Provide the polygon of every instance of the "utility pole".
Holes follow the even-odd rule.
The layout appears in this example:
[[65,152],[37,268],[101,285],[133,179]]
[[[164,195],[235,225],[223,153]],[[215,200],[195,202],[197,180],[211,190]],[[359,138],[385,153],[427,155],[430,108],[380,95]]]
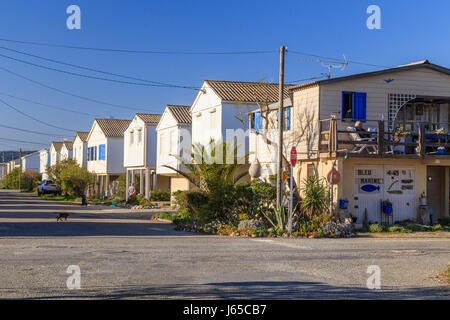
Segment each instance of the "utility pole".
[[21,189],[21,181],[22,165],[22,151],[20,147],[19,152],[19,160],[20,164],[19,173],[19,192]]
[[278,147],[277,170],[277,209],[281,209],[282,195],[282,188],[283,150],[283,142],[284,120],[284,109],[283,111],[284,103],[284,64],[286,47],[281,45],[280,50],[280,60],[279,83],[279,97],[278,120]]

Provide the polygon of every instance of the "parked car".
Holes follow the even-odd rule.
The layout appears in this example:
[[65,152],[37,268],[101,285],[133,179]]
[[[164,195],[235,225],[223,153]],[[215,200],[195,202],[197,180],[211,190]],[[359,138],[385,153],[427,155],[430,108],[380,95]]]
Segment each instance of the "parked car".
[[40,196],[44,194],[52,194],[56,195],[59,194],[59,189],[57,185],[55,184],[50,180],[43,180],[41,184],[38,187],[38,196]]

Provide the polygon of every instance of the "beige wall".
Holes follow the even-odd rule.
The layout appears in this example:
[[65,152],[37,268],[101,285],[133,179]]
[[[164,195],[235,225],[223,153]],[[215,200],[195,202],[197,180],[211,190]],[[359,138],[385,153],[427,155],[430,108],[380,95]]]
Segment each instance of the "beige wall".
[[[351,213],[355,204],[354,198],[355,190],[355,179],[354,170],[356,166],[373,165],[378,165],[402,167],[413,167],[415,172],[414,177],[414,210],[416,211],[419,204],[419,198],[422,192],[427,190],[427,166],[450,166],[450,160],[427,160],[413,159],[359,158],[350,158],[349,159],[339,158],[336,161],[336,167],[341,176],[341,182],[334,189],[334,202],[337,207],[338,199],[346,199],[350,201],[348,207]],[[301,188],[303,184],[303,180],[307,177],[307,164],[316,164],[319,177],[326,177],[332,166],[334,159],[323,158],[316,161],[303,161],[298,163],[295,169],[294,174],[297,184],[302,181],[299,186]],[[445,209],[448,215],[449,208],[448,205],[449,192],[448,188],[449,180],[447,175],[445,179],[446,188],[444,197]]]

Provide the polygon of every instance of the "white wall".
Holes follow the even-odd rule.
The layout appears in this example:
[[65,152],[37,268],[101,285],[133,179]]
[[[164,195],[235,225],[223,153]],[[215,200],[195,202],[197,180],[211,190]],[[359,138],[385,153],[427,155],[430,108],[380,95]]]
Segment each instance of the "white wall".
[[87,143],[84,142],[77,136],[73,144],[73,159],[75,159],[79,166],[85,168],[87,167]]
[[41,150],[40,153],[40,167],[39,172],[44,175],[45,174],[48,167],[49,165],[50,167],[50,154],[48,150]]
[[[106,160],[98,160],[98,146],[102,144],[106,144],[106,150],[108,150],[107,139],[96,122],[95,121],[89,137],[87,144],[88,148],[97,146],[97,160],[91,161],[87,160],[87,171],[98,174],[107,174],[107,167]],[[119,155],[117,155],[123,163],[123,149],[121,149]],[[107,153],[105,159],[108,157]]]
[[73,150],[68,150],[64,144],[61,149],[60,158],[61,160],[65,160],[73,157]]
[[101,160],[106,162],[107,174],[120,174],[126,172],[124,165],[124,158],[123,160],[124,154],[123,150],[124,148],[124,137],[107,137],[106,150],[106,160]]
[[[143,167],[145,164],[145,158],[144,154],[145,148],[145,141],[144,137],[145,133],[145,123],[137,116],[135,116],[127,129],[124,134],[124,155],[123,155],[125,167]],[[140,137],[140,142],[139,139],[139,135]]]
[[50,148],[50,166],[52,166],[56,164],[60,159],[60,152],[58,152],[54,149],[53,144]]
[[186,149],[190,150],[192,130],[191,129],[191,125],[182,125],[178,124],[168,109],[166,109],[163,114],[157,128],[157,174],[174,174],[176,172],[163,166],[167,165],[178,169],[182,169],[180,161],[170,154],[176,154],[182,156]]
[[22,157],[21,159],[22,163],[22,172],[26,171],[27,170],[33,170],[39,172],[40,168],[40,153],[38,152]]

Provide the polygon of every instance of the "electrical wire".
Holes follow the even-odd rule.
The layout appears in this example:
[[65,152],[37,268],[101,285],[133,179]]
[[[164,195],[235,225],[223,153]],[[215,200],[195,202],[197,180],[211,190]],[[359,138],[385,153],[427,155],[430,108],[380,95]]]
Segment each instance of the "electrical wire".
[[0,140],[10,141],[13,142],[26,143],[38,145],[47,145],[48,143],[37,142],[27,141],[12,139],[0,137]]
[[7,96],[11,98],[23,101],[50,108],[57,110],[83,115],[84,115],[97,118],[102,117],[102,115],[94,114],[89,113],[81,111],[77,111],[60,107],[52,105],[46,104],[32,100],[12,95],[0,92],[0,95]]
[[47,133],[36,131],[19,128],[6,125],[2,124],[0,124],[0,127],[24,132],[41,135],[47,136],[58,137],[71,137],[67,135],[55,134]]
[[[87,75],[59,69],[46,66],[34,63],[20,59],[12,57],[2,54],[0,54],[0,58],[1,57],[32,66],[48,70],[75,76],[92,79],[97,80],[106,81],[116,83],[124,84],[141,86],[156,87],[165,87],[174,88],[174,86],[170,85],[155,84],[147,83],[142,83],[112,79],[106,78]],[[196,87],[183,87],[177,86],[176,88],[190,89],[197,90],[200,88]]]
[[[343,63],[340,60],[335,58],[324,56],[308,53],[298,51],[294,50],[288,50],[285,52],[305,56],[307,56],[319,58],[332,60],[336,62],[337,63]],[[375,64],[361,62],[352,60],[348,60],[347,62],[350,63],[368,66],[374,67],[391,68],[390,66],[379,65]]]
[[201,88],[193,86],[185,86],[172,84],[144,79],[111,72],[95,69],[61,61],[40,56],[17,50],[1,46],[0,45],[0,49],[2,49],[20,54],[47,61],[71,67],[89,71],[105,74],[123,78],[133,80],[150,83],[158,84],[163,86],[188,89],[193,89],[197,90]]
[[120,49],[106,48],[92,47],[78,46],[64,45],[44,43],[40,42],[26,41],[17,40],[2,38],[0,38],[0,41],[13,43],[26,44],[30,45],[50,47],[72,49],[84,50],[99,51],[107,52],[130,53],[144,54],[179,55],[238,55],[261,54],[278,53],[278,50],[265,50],[243,51],[170,51],[142,50]]
[[43,83],[24,76],[3,67],[0,67],[0,70],[2,70],[6,72],[33,83],[38,85],[63,94],[81,99],[99,104],[105,105],[130,111],[134,110],[151,111],[151,110],[146,109],[139,107],[129,107],[122,105],[105,102],[100,100],[94,99],[88,97],[82,96],[66,91],[47,85]]
[[44,121],[38,119],[34,117],[27,114],[28,113],[23,112],[19,109],[13,106],[2,99],[0,99],[0,102],[19,113],[28,118],[45,125],[62,130],[68,131],[71,132],[76,132],[76,130],[73,130],[56,126],[53,125]]

